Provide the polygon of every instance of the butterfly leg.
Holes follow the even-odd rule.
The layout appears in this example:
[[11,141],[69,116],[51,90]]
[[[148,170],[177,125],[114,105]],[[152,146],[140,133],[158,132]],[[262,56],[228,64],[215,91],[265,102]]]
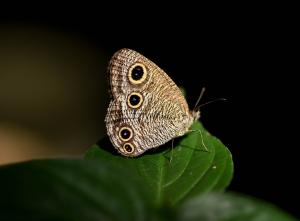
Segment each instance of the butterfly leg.
[[[171,164],[173,157],[174,142],[175,139],[172,139],[171,142],[171,149],[169,149],[165,152],[164,156],[168,159],[169,163]],[[169,157],[167,155],[171,150],[171,153]]]
[[173,157],[174,141],[174,139],[172,139],[171,153],[170,159],[169,163],[171,164]]
[[201,142],[205,150],[205,152],[210,152],[206,145],[205,145],[202,132],[201,130],[188,130],[188,132],[198,132],[200,134],[201,138]]

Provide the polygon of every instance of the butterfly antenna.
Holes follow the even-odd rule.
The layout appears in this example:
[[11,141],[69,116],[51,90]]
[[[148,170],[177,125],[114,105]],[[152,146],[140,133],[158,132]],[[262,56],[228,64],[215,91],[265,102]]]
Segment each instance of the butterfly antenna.
[[207,88],[203,87],[198,98],[193,110],[196,111],[197,111],[202,107],[208,104],[218,101],[227,101],[227,99],[225,98],[218,98],[207,102],[202,104],[198,105],[201,100],[206,89]]
[[227,101],[227,99],[225,98],[219,98],[212,100],[202,104],[196,107],[196,110],[198,110],[202,107],[208,104],[218,101]]
[[194,110],[199,109],[197,106],[201,100],[206,89],[207,88],[203,87],[198,98],[196,103],[193,109]]

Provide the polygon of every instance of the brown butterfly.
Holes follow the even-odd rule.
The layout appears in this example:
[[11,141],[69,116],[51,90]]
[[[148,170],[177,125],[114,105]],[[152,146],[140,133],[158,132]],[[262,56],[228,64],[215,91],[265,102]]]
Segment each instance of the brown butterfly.
[[134,157],[144,153],[146,150],[157,147],[175,138],[183,135],[188,132],[192,123],[200,118],[200,111],[191,111],[181,91],[166,73],[155,64],[144,56],[133,50],[129,49],[121,49],[114,54],[109,65],[110,83],[112,98],[108,108],[105,120],[108,135],[113,145],[122,155]]

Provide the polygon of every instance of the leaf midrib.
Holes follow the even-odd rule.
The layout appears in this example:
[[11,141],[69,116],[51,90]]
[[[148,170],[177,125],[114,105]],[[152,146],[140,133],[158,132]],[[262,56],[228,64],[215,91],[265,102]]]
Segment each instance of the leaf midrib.
[[[191,184],[190,188],[188,188],[184,191],[182,193],[176,200],[175,198],[172,204],[174,205],[176,204],[185,197],[186,197],[191,190],[195,187],[208,171],[210,167],[209,167],[204,171],[206,172],[203,172],[201,176],[198,177],[198,179],[196,179],[194,183]],[[214,160],[215,156],[214,156],[211,161],[211,164]],[[215,155],[215,149],[213,145],[213,151]],[[197,136],[197,143],[199,138]]]
[[[183,169],[177,176],[175,179],[171,180],[163,186],[165,188],[171,185],[177,181],[184,173],[186,169],[190,163],[190,162],[195,150],[193,149],[192,148],[191,154],[190,152],[189,158]],[[198,142],[198,136],[194,144],[194,148],[195,148],[195,147]],[[180,145],[182,144],[179,144],[177,148],[181,146],[182,147],[185,147]],[[201,128],[200,129],[201,131]]]
[[[167,183],[163,185],[163,188],[165,188],[171,185],[177,181],[184,173],[190,162],[193,154],[194,152],[194,151],[193,149],[190,155],[188,160],[183,169],[177,176],[175,179],[171,180]],[[180,146],[179,144],[178,148]]]
[[[186,196],[197,184],[203,177],[207,172],[209,170],[209,166],[206,171],[196,180],[194,184],[192,184],[190,188],[185,191],[181,196],[177,198],[177,200],[176,201],[175,199],[173,204],[175,204]],[[172,180],[172,181],[168,183],[168,185],[167,186],[166,184],[162,187],[165,188],[171,185],[181,177],[183,177],[182,176],[186,170],[186,169],[190,164],[192,158],[195,151],[195,149],[192,149],[192,153],[190,154],[188,162],[185,166],[181,173],[180,174],[177,178]],[[199,140],[199,139],[198,135],[195,140],[191,146],[195,148]],[[215,156],[213,156],[211,163],[214,160]],[[214,144],[213,147],[213,148],[215,152]],[[159,189],[162,190],[162,188]]]
[[164,178],[164,173],[165,175],[164,169],[163,162],[164,164],[164,159],[161,157],[159,158],[160,162],[159,160],[160,167],[158,168],[160,168],[158,176],[159,180],[158,178],[158,185],[157,192],[156,201],[158,205],[162,200],[161,201],[162,197],[162,186],[164,185],[162,185]]

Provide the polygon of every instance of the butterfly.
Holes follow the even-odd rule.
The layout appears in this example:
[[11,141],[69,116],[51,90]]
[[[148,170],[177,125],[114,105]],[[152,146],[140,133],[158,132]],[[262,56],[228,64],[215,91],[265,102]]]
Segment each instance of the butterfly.
[[125,48],[116,52],[112,57],[109,63],[108,70],[110,77],[109,83],[110,83],[111,100],[105,118],[107,133],[112,144],[117,149],[119,153],[125,156],[134,157],[142,154],[148,150],[159,146],[177,137],[182,136],[188,132],[191,125],[200,118],[200,110],[190,110],[181,90],[165,72],[154,63],[139,53],[130,49]]

